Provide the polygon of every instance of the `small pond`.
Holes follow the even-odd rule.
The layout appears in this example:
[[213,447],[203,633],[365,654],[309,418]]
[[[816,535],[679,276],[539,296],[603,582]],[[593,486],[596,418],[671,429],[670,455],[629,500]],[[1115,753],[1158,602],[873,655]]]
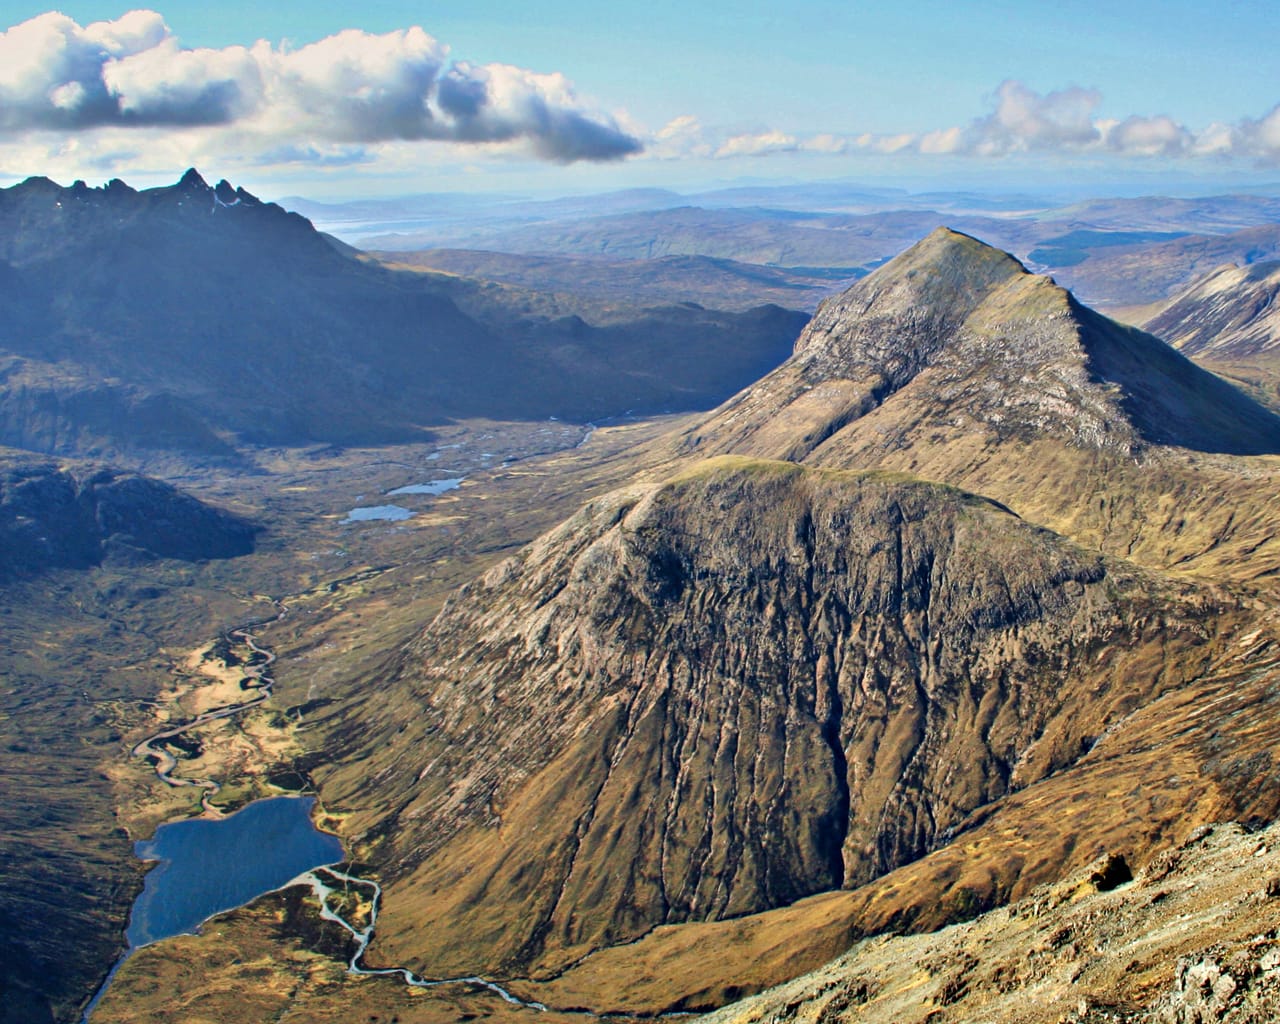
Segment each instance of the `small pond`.
[[466,477],[459,477],[435,480],[422,484],[414,484],[405,486],[386,492],[389,496],[406,495],[430,495],[437,496],[460,487]]
[[381,506],[358,507],[349,511],[344,523],[384,520],[391,521],[400,521],[412,518],[414,513],[408,509],[395,505],[379,505]]
[[131,949],[177,934],[194,932],[209,916],[246,904],[257,897],[282,886],[300,874],[315,867],[343,861],[345,854],[337,837],[316,830],[310,818],[314,797],[280,797],[257,801],[221,820],[195,819],[161,825],[153,840],[135,843],[135,853],[140,859],[160,862],[146,874],[144,890],[135,902],[126,936]]

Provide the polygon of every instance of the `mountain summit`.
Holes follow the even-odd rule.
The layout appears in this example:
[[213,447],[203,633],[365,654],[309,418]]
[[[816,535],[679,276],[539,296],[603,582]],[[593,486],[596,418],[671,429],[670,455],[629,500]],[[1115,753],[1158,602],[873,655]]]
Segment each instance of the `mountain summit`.
[[1280,420],[1150,335],[1122,326],[1082,306],[1049,278],[1030,274],[1015,258],[968,236],[941,227],[901,255],[821,307],[797,343],[792,359],[691,430],[687,449],[708,452],[729,450],[797,460],[821,454],[822,447],[847,441],[863,419],[883,409],[874,428],[880,440],[923,429],[946,434],[985,432],[1005,441],[1053,436],[1071,445],[1132,454],[1152,443],[1214,452],[1255,453],[1280,451]]

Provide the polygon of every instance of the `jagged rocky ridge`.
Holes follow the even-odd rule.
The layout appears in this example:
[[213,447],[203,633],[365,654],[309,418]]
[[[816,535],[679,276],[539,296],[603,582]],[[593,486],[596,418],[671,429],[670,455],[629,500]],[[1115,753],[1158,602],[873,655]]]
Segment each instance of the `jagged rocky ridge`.
[[[348,712],[347,766],[323,782],[326,799],[356,811],[391,887],[376,947],[380,956],[452,970],[554,968],[592,949],[636,938],[660,924],[750,914],[823,890],[860,885],[943,844],[971,811],[1072,762],[1123,712],[1194,670],[1206,603],[1164,582],[1108,564],[984,499],[903,478],[809,470],[785,463],[727,459],[699,466],[666,483],[606,497],[457,595],[423,636],[403,651],[378,689]],[[1128,674],[1156,650],[1175,662],[1161,673]]]
[[898,409],[913,398],[921,407],[915,420],[898,425],[897,433],[964,426],[990,434],[996,442],[1017,442],[1048,437],[1079,447],[1132,455],[1152,444],[1240,454],[1280,451],[1280,419],[1152,336],[1117,324],[1081,305],[1048,278],[1030,274],[1013,257],[962,234],[941,227],[904,254],[822,306],[798,340],[793,358],[689,431],[685,447],[692,451],[747,450],[760,455],[796,459],[821,457],[820,449],[892,401]]
[[226,183],[210,186],[193,169],[173,186],[137,192],[118,180],[98,189],[33,178],[0,193],[0,442],[64,454],[108,455],[112,449],[172,447],[198,454],[228,456],[234,443],[380,442],[419,439],[430,426],[451,417],[594,419],[624,412],[708,408],[783,359],[807,317],[770,306],[735,315],[674,307],[660,312],[664,331],[651,331],[653,317],[603,328],[531,318],[452,278],[388,269],[317,232],[308,221]]

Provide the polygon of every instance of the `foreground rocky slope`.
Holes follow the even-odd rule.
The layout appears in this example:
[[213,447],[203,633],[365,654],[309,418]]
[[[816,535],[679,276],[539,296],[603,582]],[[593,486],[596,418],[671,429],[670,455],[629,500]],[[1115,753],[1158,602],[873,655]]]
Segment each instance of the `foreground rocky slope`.
[[1253,833],[1233,824],[1203,827],[1156,859],[1133,882],[1106,857],[1078,876],[1038,889],[1011,906],[930,935],[870,939],[814,973],[703,1018],[706,1024],[833,1024],[856,1021],[860,1024],[957,1024],[997,1020],[1014,1024],[1259,1024],[1280,1019],[1280,828]]

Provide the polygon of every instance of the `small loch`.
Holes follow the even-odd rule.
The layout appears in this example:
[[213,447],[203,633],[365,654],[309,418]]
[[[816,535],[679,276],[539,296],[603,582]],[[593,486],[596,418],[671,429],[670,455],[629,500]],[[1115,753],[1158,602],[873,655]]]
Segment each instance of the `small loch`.
[[310,869],[343,861],[345,854],[337,837],[316,830],[310,818],[314,797],[278,797],[257,801],[222,819],[194,819],[161,825],[152,840],[134,844],[138,858],[159,863],[146,874],[144,891],[136,898],[126,936],[131,949],[182,933],[193,933],[204,920],[216,914],[246,904],[257,897],[278,888]]
[[349,511],[343,523],[375,521],[402,521],[412,518],[414,514],[411,510],[397,505],[381,505],[377,506],[358,507]]
[[421,484],[413,484],[397,488],[386,492],[388,496],[409,495],[428,495],[437,496],[460,487],[466,478],[461,477],[434,480]]

